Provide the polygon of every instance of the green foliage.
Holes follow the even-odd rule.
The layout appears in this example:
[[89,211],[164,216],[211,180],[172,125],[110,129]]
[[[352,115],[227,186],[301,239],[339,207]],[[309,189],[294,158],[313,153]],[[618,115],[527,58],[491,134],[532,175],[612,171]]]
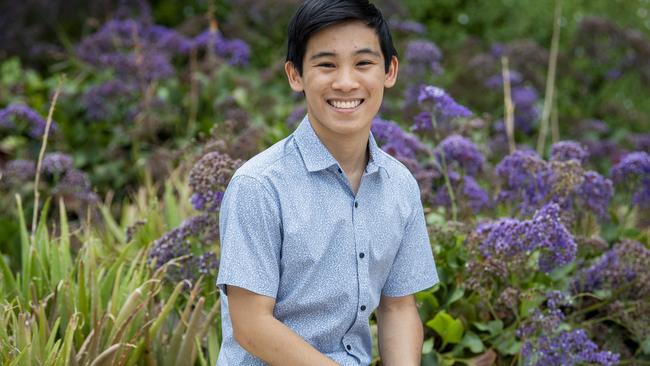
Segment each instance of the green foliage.
[[[32,240],[26,227],[20,198],[17,205],[21,237],[22,266],[17,273],[13,272],[4,260],[0,261],[0,293],[4,299],[0,313],[0,363],[16,365],[135,365],[145,361],[149,364],[162,365],[191,364],[199,358],[215,364],[219,340],[215,331],[220,302],[214,296],[206,297],[202,293],[212,293],[205,288],[210,285],[199,279],[188,294],[186,283],[179,283],[172,286],[164,280],[166,265],[154,272],[147,262],[148,244],[165,229],[160,226],[146,238],[140,237],[127,243],[122,236],[115,237],[115,233],[125,231],[113,219],[104,232],[89,228],[82,232],[70,232],[63,201],[59,202],[60,218],[57,237],[51,236],[45,219],[50,204],[46,203],[41,213],[38,227]],[[134,211],[139,216],[145,215],[154,223],[167,222],[164,211],[160,212],[147,205],[144,211]],[[168,194],[166,202],[181,213],[188,207],[175,201]],[[82,246],[73,249],[71,242],[81,240]],[[132,213],[136,206],[126,206]],[[111,217],[104,208],[105,218]],[[178,358],[164,357],[173,354]]]

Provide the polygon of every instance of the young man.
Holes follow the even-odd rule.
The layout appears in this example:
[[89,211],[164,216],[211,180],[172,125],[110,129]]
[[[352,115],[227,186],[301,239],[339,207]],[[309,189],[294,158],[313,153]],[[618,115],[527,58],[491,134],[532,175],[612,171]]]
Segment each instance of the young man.
[[368,365],[371,361],[370,314],[376,310],[379,350],[384,365],[419,365],[423,333],[413,294],[436,284],[438,280],[426,229],[417,183],[406,168],[379,148],[370,132],[371,123],[380,108],[384,90],[395,85],[399,63],[386,22],[374,6],[363,0],[308,0],[298,9],[289,27],[288,55],[285,68],[291,88],[306,96],[308,114],[293,134],[248,161],[233,176],[222,203],[220,221],[221,259],[217,285],[221,288],[223,342],[217,365]]

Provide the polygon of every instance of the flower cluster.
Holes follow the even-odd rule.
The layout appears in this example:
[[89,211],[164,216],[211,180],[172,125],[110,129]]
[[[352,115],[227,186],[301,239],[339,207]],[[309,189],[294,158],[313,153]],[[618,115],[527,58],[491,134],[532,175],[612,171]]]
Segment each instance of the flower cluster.
[[425,40],[415,40],[409,42],[406,47],[406,53],[405,57],[407,62],[407,66],[405,71],[408,75],[415,76],[423,76],[430,72],[437,74],[442,74],[442,68],[439,63],[442,59],[442,54],[439,48],[432,42]]
[[443,153],[447,164],[448,168],[453,168],[457,166],[463,170],[466,174],[474,176],[482,170],[483,165],[485,162],[485,158],[474,143],[465,137],[458,135],[451,135],[441,141],[435,152],[440,160]]
[[581,329],[560,332],[552,335],[543,334],[534,340],[525,342],[521,351],[522,357],[524,361],[524,365],[531,366],[568,366],[588,364],[598,364],[604,366],[612,366],[618,364],[620,357],[618,354],[608,351],[601,351],[598,346],[594,342],[590,340],[585,331]]
[[507,218],[495,222],[482,224],[477,227],[477,234],[483,239],[480,245],[480,249],[483,256],[490,257],[508,258],[523,255],[528,255],[534,251],[541,251],[538,263],[540,270],[549,272],[558,267],[572,262],[576,257],[577,246],[572,235],[563,224],[560,217],[560,208],[557,204],[551,203],[546,205],[536,212],[532,219],[523,221]]
[[650,275],[647,270],[650,266],[650,250],[644,247],[641,243],[629,239],[623,241],[604,253],[590,266],[583,269],[575,276],[572,287],[575,292],[593,292],[599,290],[623,290],[623,298],[636,299],[641,299],[650,295]]
[[213,253],[205,251],[205,248],[212,246],[218,239],[219,234],[218,221],[213,215],[205,214],[186,219],[180,226],[166,233],[161,237],[154,241],[152,248],[148,256],[149,264],[155,263],[155,269],[173,260],[178,265],[168,268],[168,276],[172,281],[189,280],[195,280],[199,274],[214,274],[218,268],[218,261]]
[[519,202],[519,209],[522,214],[530,213],[547,202],[555,202],[568,212],[576,209],[575,205],[579,205],[601,218],[607,218],[607,208],[613,193],[613,188],[610,180],[593,171],[585,171],[582,167],[580,160],[586,158],[586,152],[577,145],[570,142],[561,142],[554,145],[552,162],[547,162],[540,158],[535,152],[526,150],[518,150],[504,158],[496,167],[496,173],[502,182],[501,188],[498,195],[498,200],[504,202]]
[[4,182],[8,186],[21,185],[34,179],[36,170],[36,164],[30,160],[18,159],[8,162],[0,171],[0,182]]
[[135,91],[133,86],[119,79],[113,79],[92,87],[87,90],[82,97],[82,101],[86,108],[88,115],[91,120],[101,120],[120,113],[117,107],[124,103],[129,101],[133,98]]
[[442,121],[446,121],[455,118],[470,117],[472,114],[470,110],[459,104],[441,88],[431,85],[421,86],[418,97],[418,102],[423,106],[432,108],[435,117],[440,119]]
[[44,172],[52,175],[61,174],[65,173],[73,168],[73,159],[68,155],[60,152],[46,153],[43,159],[42,164]]
[[567,161],[573,159],[577,160],[582,163],[587,159],[588,155],[587,150],[579,143],[574,141],[566,140],[555,143],[551,147],[551,161]]
[[211,50],[221,57],[227,60],[229,64],[243,66],[247,65],[249,61],[251,52],[249,45],[242,40],[238,39],[225,39],[220,32],[209,30],[207,30],[197,36],[192,41],[192,48],[203,48]]
[[[466,175],[462,176],[453,171],[449,171],[448,176],[458,204],[460,207],[461,211],[468,211],[463,208],[468,208],[472,213],[477,213],[484,209],[493,206],[488,194],[471,175]],[[429,199],[432,205],[450,207],[451,205],[451,200],[449,196],[448,188],[442,181],[439,185],[428,184],[435,190],[435,194]],[[436,178],[440,178],[439,174]]]
[[606,218],[608,206],[613,194],[613,186],[612,181],[593,171],[588,171],[583,174],[583,183],[577,188],[576,193],[577,198],[580,204],[596,214],[599,218]]
[[242,160],[234,160],[226,154],[215,151],[205,154],[192,168],[189,175],[189,185],[193,193],[190,199],[193,207],[200,211],[214,212],[219,209],[223,195],[233,173],[241,164]]
[[639,206],[644,207],[650,206],[650,154],[645,152],[632,152],[624,157],[618,164],[611,168],[610,174],[615,184],[622,185],[632,188],[633,192],[632,203]]
[[538,120],[540,113],[536,104],[539,98],[537,92],[534,88],[525,86],[516,86],[512,88],[511,97],[515,112],[514,117],[515,128],[528,134],[532,129],[534,123]]
[[395,31],[399,32],[406,33],[422,34],[426,32],[426,27],[421,23],[411,20],[402,20],[393,18],[389,20],[389,24],[391,31]]
[[552,173],[546,162],[539,157],[535,152],[527,150],[518,150],[507,156],[497,165],[495,170],[498,177],[502,179],[503,185],[499,193],[498,200],[503,201],[520,202],[519,206],[522,213],[529,212],[540,205],[547,197],[549,193],[548,178]]
[[[22,128],[15,123],[18,121],[22,121],[28,124],[26,132],[31,138],[38,138],[44,134],[46,126],[46,121],[35,111],[29,107],[23,104],[11,104],[4,109],[0,109],[0,131],[4,129],[16,131],[22,131]],[[50,127],[52,132],[57,130],[56,124],[53,120]]]
[[382,149],[399,160],[415,160],[418,153],[424,151],[425,147],[416,136],[406,132],[395,122],[383,119],[376,116],[372,123],[371,130],[375,138]]
[[[64,199],[67,207],[75,211],[80,215],[85,213],[86,209],[90,206],[99,202],[99,198],[93,190],[88,176],[83,172],[74,167],[73,160],[69,155],[59,152],[46,153],[42,162],[42,176],[41,183],[43,187],[48,189],[50,194],[60,198]],[[2,170],[2,178],[0,181],[10,189],[15,190],[20,189],[33,181],[36,173],[36,163],[30,160],[19,159],[8,162]]]

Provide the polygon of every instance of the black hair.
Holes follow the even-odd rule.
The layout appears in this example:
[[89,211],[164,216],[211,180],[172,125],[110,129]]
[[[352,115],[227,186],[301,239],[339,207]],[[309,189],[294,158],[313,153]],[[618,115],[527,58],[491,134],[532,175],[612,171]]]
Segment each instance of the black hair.
[[350,20],[360,20],[376,31],[384,59],[385,72],[388,72],[392,56],[397,56],[397,52],[394,46],[388,25],[378,8],[366,0],[307,0],[300,6],[289,24],[288,31],[287,61],[291,62],[301,76],[302,75],[304,59],[308,40],[320,30],[328,26]]

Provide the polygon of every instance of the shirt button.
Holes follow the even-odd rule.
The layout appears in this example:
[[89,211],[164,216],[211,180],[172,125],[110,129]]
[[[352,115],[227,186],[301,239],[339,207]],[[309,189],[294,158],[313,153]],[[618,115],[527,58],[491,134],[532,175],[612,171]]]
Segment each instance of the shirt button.
[[363,304],[360,308],[361,311],[365,311],[366,310],[366,306],[364,305]]
[[347,345],[346,347],[348,351],[351,350],[352,346],[351,348],[351,345]]
[[342,173],[342,172],[341,168],[339,168],[337,169],[338,173]]
[[364,258],[365,256],[365,255],[362,251],[359,255],[360,258]]
[[358,206],[358,202],[356,200],[354,203],[355,208],[359,207]]

